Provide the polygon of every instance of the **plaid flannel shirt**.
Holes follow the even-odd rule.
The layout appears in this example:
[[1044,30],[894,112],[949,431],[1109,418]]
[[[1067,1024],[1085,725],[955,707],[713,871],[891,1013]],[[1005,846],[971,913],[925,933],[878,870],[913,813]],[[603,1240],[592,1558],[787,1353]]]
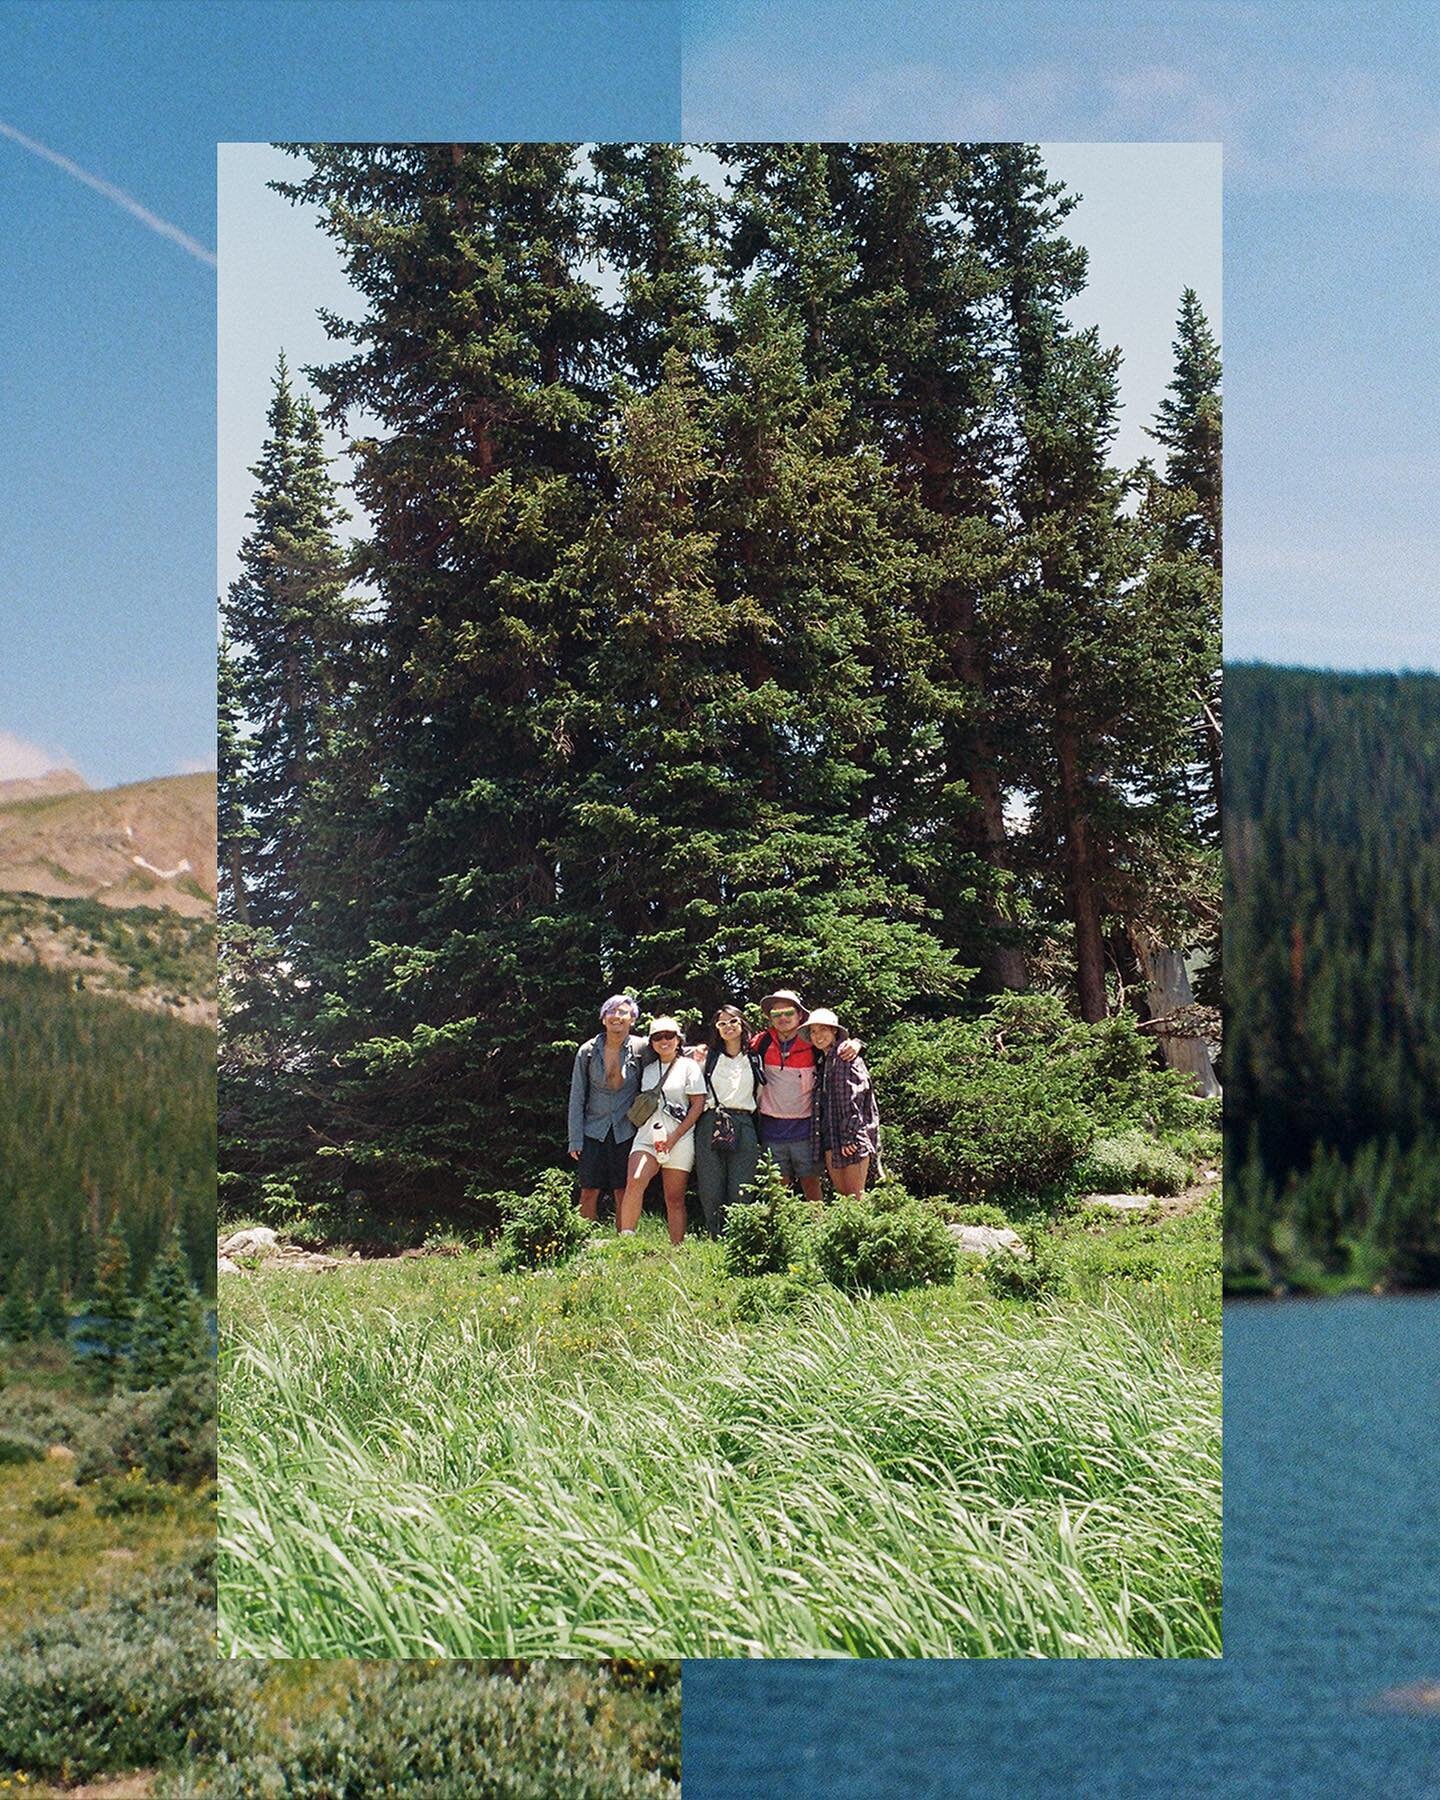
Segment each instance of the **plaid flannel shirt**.
[[[850,1166],[878,1150],[878,1114],[869,1074],[861,1055],[847,1064],[832,1053],[823,1056],[814,1094],[811,1136],[812,1160],[820,1162],[824,1150],[832,1151],[839,1162]],[[854,1155],[841,1155],[844,1146],[857,1146]]]

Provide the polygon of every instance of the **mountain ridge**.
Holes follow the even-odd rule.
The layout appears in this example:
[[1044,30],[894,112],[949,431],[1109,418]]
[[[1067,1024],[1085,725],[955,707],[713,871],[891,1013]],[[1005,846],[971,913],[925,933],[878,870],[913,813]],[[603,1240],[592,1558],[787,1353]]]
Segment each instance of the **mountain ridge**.
[[57,899],[91,899],[109,908],[160,907],[191,917],[213,917],[216,891],[215,813],[217,776],[212,772],[160,777],[107,789],[90,789],[74,771],[54,771],[40,779],[0,783],[0,892],[32,894]]

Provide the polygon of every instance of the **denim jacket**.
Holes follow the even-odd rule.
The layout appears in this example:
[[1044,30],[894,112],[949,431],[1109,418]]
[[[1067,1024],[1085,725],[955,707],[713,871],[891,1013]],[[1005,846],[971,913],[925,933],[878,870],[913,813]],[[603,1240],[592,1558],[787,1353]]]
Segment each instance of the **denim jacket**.
[[581,1045],[575,1057],[569,1096],[568,1123],[569,1151],[578,1153],[585,1137],[604,1138],[612,1129],[617,1143],[628,1142],[636,1130],[625,1114],[638,1094],[647,1040],[633,1034],[622,1044],[620,1059],[621,1085],[613,1091],[604,1086],[604,1057],[606,1034],[603,1030],[594,1038]]

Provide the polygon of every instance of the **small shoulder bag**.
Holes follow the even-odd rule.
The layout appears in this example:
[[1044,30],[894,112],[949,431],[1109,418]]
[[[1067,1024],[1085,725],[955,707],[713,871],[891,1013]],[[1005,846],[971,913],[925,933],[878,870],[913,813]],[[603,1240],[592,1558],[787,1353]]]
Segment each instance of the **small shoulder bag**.
[[733,1114],[719,1102],[714,1089],[708,1062],[705,1072],[706,1084],[715,1108],[715,1116],[710,1135],[710,1147],[718,1153],[727,1154],[735,1150],[738,1142],[738,1128]]
[[627,1117],[637,1128],[648,1122],[663,1105],[672,1116],[679,1119],[684,1117],[686,1109],[682,1106],[678,1111],[665,1100],[665,1087],[669,1074],[680,1061],[681,1051],[668,1068],[663,1069],[656,1088],[638,1093],[627,1110]]

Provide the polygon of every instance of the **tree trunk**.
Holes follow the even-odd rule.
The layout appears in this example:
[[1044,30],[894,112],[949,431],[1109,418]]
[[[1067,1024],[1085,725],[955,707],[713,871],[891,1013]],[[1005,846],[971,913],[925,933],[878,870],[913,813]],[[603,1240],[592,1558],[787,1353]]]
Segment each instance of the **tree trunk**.
[[1064,839],[1066,872],[1074,930],[1078,994],[1081,1017],[1087,1022],[1099,1022],[1107,1016],[1103,935],[1091,833],[1079,771],[1077,744],[1062,703],[1057,709],[1053,736],[1060,775],[1060,816]]
[[[1152,1018],[1163,1019],[1194,1003],[1191,986],[1182,956],[1175,950],[1152,939],[1145,933],[1132,930],[1129,935],[1147,982],[1147,1000]],[[1157,1033],[1159,1047],[1168,1066],[1185,1074],[1191,1081],[1197,1094],[1206,1097],[1216,1097],[1221,1091],[1207,1045],[1203,1039]]]
[[[984,840],[983,855],[992,866],[1001,871],[1008,869],[1007,836],[1004,815],[1004,799],[993,761],[985,756],[983,746],[965,768],[965,775],[980,808]],[[1017,945],[992,943],[982,951],[982,978],[992,991],[1025,992],[1029,984],[1023,950]],[[1012,926],[998,906],[988,909],[987,922],[992,929],[1007,930]]]

